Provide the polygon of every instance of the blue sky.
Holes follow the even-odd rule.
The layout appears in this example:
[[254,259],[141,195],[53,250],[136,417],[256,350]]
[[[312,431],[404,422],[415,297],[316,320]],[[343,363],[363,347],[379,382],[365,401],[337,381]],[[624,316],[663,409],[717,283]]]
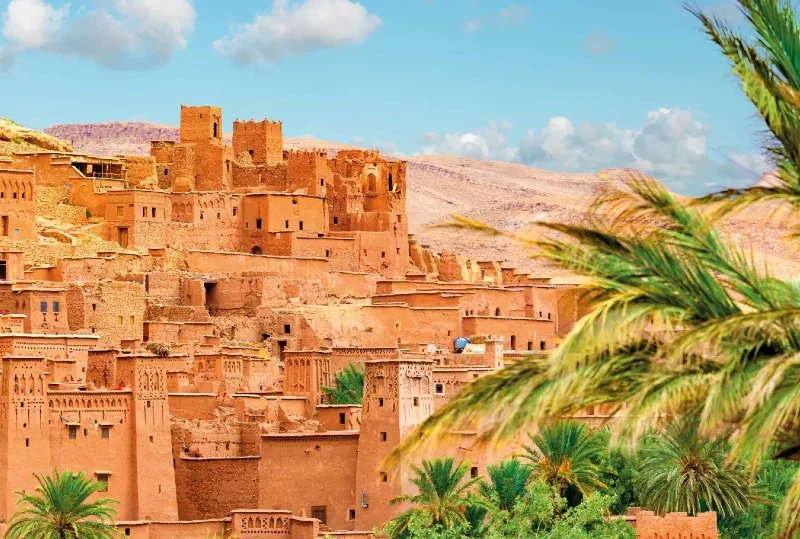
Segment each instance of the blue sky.
[[[608,166],[638,166],[685,193],[705,192],[718,186],[753,183],[753,176],[730,159],[758,172],[765,168],[757,146],[760,125],[731,75],[724,59],[677,0],[208,0],[5,0],[0,41],[1,115],[37,129],[60,123],[135,121],[177,124],[180,103],[221,105],[227,132],[233,119],[282,119],[286,136],[312,135],[322,139],[363,144],[399,154],[444,153],[520,162],[541,168],[589,172]],[[700,1],[703,6],[736,22],[739,18],[732,1]]]

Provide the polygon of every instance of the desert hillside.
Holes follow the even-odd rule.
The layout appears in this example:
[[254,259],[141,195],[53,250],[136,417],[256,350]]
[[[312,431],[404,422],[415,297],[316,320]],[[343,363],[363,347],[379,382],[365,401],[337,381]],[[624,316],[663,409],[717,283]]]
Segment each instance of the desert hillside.
[[[411,230],[422,243],[438,251],[454,250],[469,258],[480,260],[505,260],[536,275],[554,275],[555,269],[531,258],[526,250],[510,240],[436,226],[448,221],[454,213],[469,217],[507,231],[535,234],[537,221],[581,222],[585,218],[587,206],[607,181],[619,181],[624,171],[608,171],[604,174],[569,174],[545,171],[518,164],[484,161],[459,157],[438,155],[408,157],[408,211]],[[150,139],[177,140],[178,128],[156,124],[112,122],[113,123],[60,125],[45,129],[46,133],[72,143],[79,152],[101,155],[125,154],[148,155]],[[729,238],[753,249],[768,262],[772,271],[792,275],[800,259],[795,244],[785,241],[791,225],[785,220],[766,220],[767,212],[759,208],[727,220],[721,225]],[[332,142],[301,138],[284,138],[286,148],[306,149],[315,148],[337,149],[349,146]]]
[[9,156],[15,152],[47,150],[58,151],[72,152],[73,148],[69,143],[54,136],[22,126],[11,120],[0,118],[0,156]]

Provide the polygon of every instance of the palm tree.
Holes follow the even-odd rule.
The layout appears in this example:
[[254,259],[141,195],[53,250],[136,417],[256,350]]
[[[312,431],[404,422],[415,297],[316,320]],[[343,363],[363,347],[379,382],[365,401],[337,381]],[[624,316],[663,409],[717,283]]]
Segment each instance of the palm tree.
[[336,373],[333,387],[323,387],[323,392],[327,395],[328,399],[331,404],[361,404],[363,400],[364,380],[364,370],[357,368],[354,364],[350,363],[346,368]]
[[[778,168],[774,185],[722,191],[688,207],[653,179],[632,176],[624,185],[614,185],[596,201],[586,226],[547,223],[548,236],[533,243],[544,256],[589,279],[584,290],[596,308],[579,322],[548,359],[522,360],[494,375],[480,379],[425,422],[396,449],[396,456],[423,442],[425,436],[482,420],[491,426],[484,441],[509,437],[523,427],[599,404],[614,405],[617,418],[613,424],[615,435],[633,444],[653,426],[663,426],[664,416],[698,413],[700,433],[709,434],[721,428],[734,433],[734,455],[746,455],[753,466],[761,461],[775,442],[800,429],[800,282],[779,280],[757,265],[749,251],[727,244],[713,224],[717,216],[759,201],[795,209],[800,208],[800,23],[786,0],[737,0],[757,42],[736,34],[725,22],[689,7],[730,63],[770,133],[766,148]],[[796,474],[779,514],[784,536],[800,531],[800,474]],[[460,218],[458,226],[487,230],[483,225]]]
[[639,471],[635,484],[639,501],[646,507],[661,513],[683,511],[693,515],[705,510],[715,510],[723,517],[743,512],[754,497],[751,491],[751,480],[743,463],[738,460],[728,460],[728,443],[724,437],[706,438],[699,435],[697,418],[689,416],[671,423],[664,432],[646,437],[639,452]]
[[479,493],[490,506],[497,512],[503,511],[508,512],[512,511],[516,502],[525,492],[533,471],[531,467],[514,458],[487,467],[489,481],[483,480],[479,485]]
[[586,494],[605,486],[600,479],[600,469],[598,462],[606,450],[604,440],[582,423],[574,420],[566,420],[544,427],[540,433],[529,436],[532,444],[523,446],[524,452],[521,456],[531,462],[531,478],[545,483],[555,488],[561,497],[566,498],[574,505]]
[[418,493],[413,495],[403,495],[392,499],[390,504],[409,503],[414,505],[390,522],[388,528],[389,533],[393,538],[403,535],[413,517],[421,518],[426,527],[440,525],[446,528],[468,523],[467,515],[468,507],[476,502],[468,498],[469,489],[480,479],[475,478],[465,482],[465,477],[470,468],[468,463],[462,462],[456,465],[452,456],[444,459],[424,460],[421,468],[414,465],[413,470],[416,476],[410,480],[418,488]]
[[87,501],[90,496],[100,490],[102,484],[85,478],[83,473],[74,474],[68,470],[61,473],[55,470],[52,477],[35,476],[39,484],[33,494],[18,493],[20,509],[15,513],[5,534],[6,539],[52,538],[57,539],[110,539],[118,537],[112,518],[117,513],[111,506],[118,502],[110,498],[99,498],[92,501]]

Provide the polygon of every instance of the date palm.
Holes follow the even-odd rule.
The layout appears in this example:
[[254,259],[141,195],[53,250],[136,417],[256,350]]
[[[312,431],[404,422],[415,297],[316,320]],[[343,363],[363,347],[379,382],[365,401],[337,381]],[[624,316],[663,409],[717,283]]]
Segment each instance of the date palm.
[[482,480],[479,486],[479,492],[489,506],[497,512],[511,512],[516,502],[525,492],[533,470],[528,464],[523,463],[519,460],[512,458],[487,467],[487,480]]
[[468,497],[469,490],[480,480],[476,478],[464,481],[470,468],[468,463],[462,462],[456,465],[452,456],[444,459],[423,460],[421,467],[414,466],[413,470],[415,475],[410,481],[419,489],[417,494],[399,496],[391,500],[392,505],[404,503],[411,504],[410,508],[390,522],[388,528],[391,537],[401,537],[405,531],[414,516],[422,518],[426,527],[440,525],[446,528],[450,528],[457,524],[468,524],[468,507],[475,502]]
[[566,420],[544,427],[541,432],[530,436],[531,444],[523,445],[524,451],[521,457],[531,462],[531,478],[543,482],[555,488],[561,497],[569,498],[570,491],[579,493],[580,497],[605,486],[600,479],[600,470],[598,463],[606,449],[604,440],[582,423],[572,420]]
[[[481,378],[435,414],[396,449],[398,454],[424,442],[432,434],[482,421],[490,426],[483,439],[507,438],[533,424],[599,404],[609,405],[616,414],[612,426],[616,437],[634,443],[652,427],[662,427],[666,416],[698,413],[700,434],[708,435],[720,429],[734,433],[734,456],[746,456],[754,467],[780,439],[798,439],[800,403],[800,282],[773,277],[743,248],[726,243],[713,222],[718,216],[754,203],[770,202],[770,208],[800,209],[800,26],[793,10],[786,0],[737,0],[755,38],[754,43],[735,32],[721,20],[688,6],[729,61],[769,132],[766,149],[778,168],[775,184],[723,191],[688,205],[652,179],[632,175],[624,185],[608,183],[608,191],[598,198],[585,225],[544,224],[545,237],[531,243],[543,256],[588,279],[583,291],[595,309],[581,320],[548,359],[521,360],[494,375]],[[800,532],[800,473],[792,483],[779,514],[783,537]],[[482,224],[460,219],[457,226],[487,230]],[[796,445],[780,454],[798,453],[800,446]]]
[[64,539],[110,539],[119,537],[112,521],[116,511],[111,507],[118,502],[110,498],[99,498],[89,501],[89,498],[101,488],[101,484],[85,478],[82,472],[77,474],[67,471],[62,472],[54,471],[52,477],[35,475],[39,484],[32,494],[19,493],[19,509],[12,518],[5,534],[5,539],[26,539],[41,538]]
[[331,404],[361,404],[363,400],[364,378],[364,373],[363,369],[357,368],[354,364],[350,363],[342,370],[335,374],[334,387],[322,387],[323,391]]
[[754,498],[751,480],[744,464],[736,459],[728,460],[727,440],[723,437],[706,438],[698,434],[698,420],[690,416],[671,423],[663,432],[646,437],[639,452],[639,470],[635,484],[638,499],[643,506],[661,513],[682,511],[693,515],[706,510],[715,510],[721,517],[743,513]]

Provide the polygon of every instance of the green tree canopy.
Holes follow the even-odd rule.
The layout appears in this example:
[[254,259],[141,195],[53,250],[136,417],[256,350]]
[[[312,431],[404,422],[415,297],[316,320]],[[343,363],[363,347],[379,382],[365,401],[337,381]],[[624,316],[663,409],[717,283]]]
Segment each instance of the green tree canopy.
[[354,364],[350,363],[346,368],[336,373],[333,387],[322,387],[323,391],[331,404],[353,404],[355,405],[363,403],[364,377],[364,373],[363,369],[357,368]]
[[112,507],[118,502],[110,498],[97,498],[91,501],[90,497],[101,489],[102,484],[85,478],[83,473],[74,474],[69,471],[59,472],[55,470],[52,476],[35,476],[39,484],[32,494],[19,493],[18,510],[12,518],[5,534],[5,539],[110,539],[119,537],[113,523],[113,518],[116,512]]

